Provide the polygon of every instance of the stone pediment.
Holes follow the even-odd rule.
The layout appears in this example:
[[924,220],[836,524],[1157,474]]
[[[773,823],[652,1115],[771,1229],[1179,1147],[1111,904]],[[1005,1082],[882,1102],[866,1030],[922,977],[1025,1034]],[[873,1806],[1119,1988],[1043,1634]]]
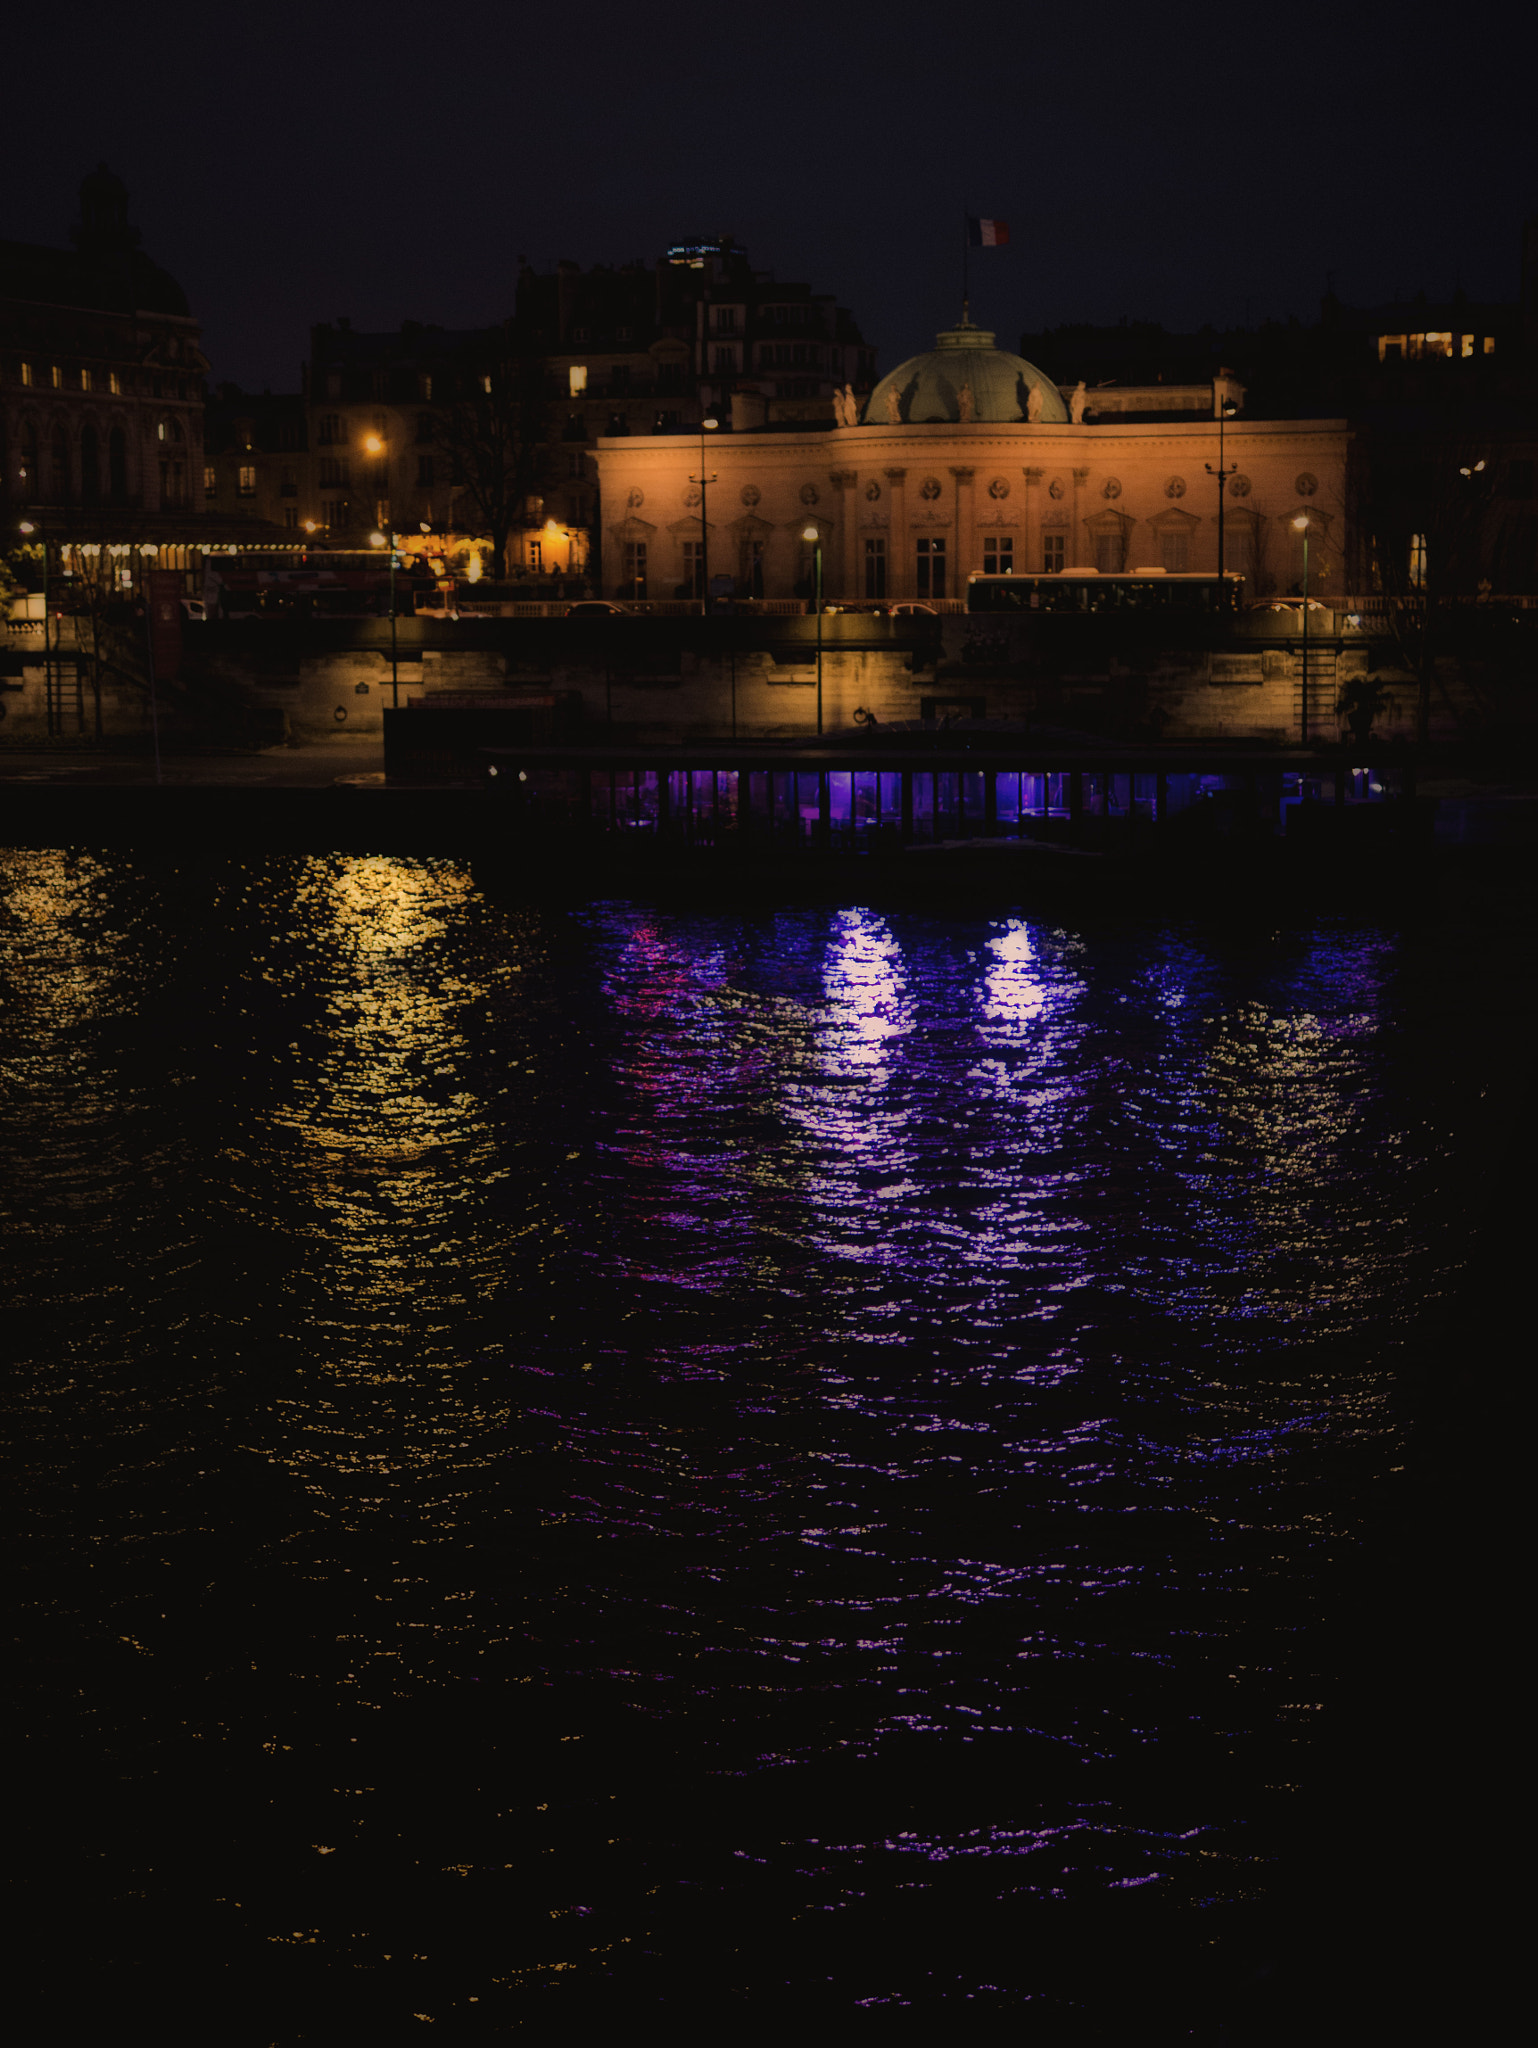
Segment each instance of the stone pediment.
[[731,523],[727,530],[742,539],[765,538],[776,530],[773,524],[752,513],[746,513]]
[[[671,534],[680,539],[685,539],[698,536],[701,530],[701,520],[699,515],[689,515],[670,523],[666,529]],[[716,522],[707,521],[705,524],[708,531],[716,531]]]
[[1162,511],[1149,517],[1146,522],[1156,532],[1192,531],[1203,521],[1197,516],[1179,507],[1168,507]]
[[611,533],[622,543],[638,543],[648,541],[657,531],[656,526],[631,514],[610,528]]

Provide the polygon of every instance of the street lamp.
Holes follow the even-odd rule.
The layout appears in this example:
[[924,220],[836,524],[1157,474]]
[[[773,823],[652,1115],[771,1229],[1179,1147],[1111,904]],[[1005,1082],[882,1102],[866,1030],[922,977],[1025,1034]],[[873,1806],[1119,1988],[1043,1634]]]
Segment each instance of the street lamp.
[[398,668],[395,579],[398,555],[392,538],[388,543],[385,533],[374,531],[369,537],[371,546],[380,547],[390,544],[389,575],[389,596],[391,631],[392,705],[392,709],[398,710]]
[[1309,552],[1310,521],[1307,512],[1299,512],[1292,521],[1292,526],[1302,534],[1303,543],[1302,671],[1300,737],[1305,746],[1308,742],[1309,705],[1308,696]]
[[820,530],[816,524],[808,523],[803,529],[802,538],[814,545],[814,606],[816,622],[816,652],[817,732],[820,738],[823,731],[822,566],[822,542]]
[[696,480],[700,484],[701,526],[701,558],[702,598],[705,610],[708,614],[709,602],[708,531],[708,483],[716,480],[715,472],[707,476],[705,469],[705,433],[718,429],[719,421],[714,415],[706,415],[701,421],[700,444],[700,456],[701,470]]
[[[1219,464],[1215,470],[1211,464],[1204,465],[1208,474],[1216,476],[1218,484],[1218,573],[1221,580],[1225,572],[1225,529],[1224,522],[1226,482],[1236,469],[1227,469],[1224,465],[1224,432],[1227,418],[1235,415],[1238,409],[1232,400],[1226,398],[1219,404],[1215,404],[1219,427]],[[1214,382],[1214,397],[1216,402],[1216,386]]]
[[[48,732],[52,734],[54,727],[54,717],[51,663],[48,591],[48,546],[45,530],[41,536],[43,564],[43,607],[45,704]],[[38,525],[29,519],[19,522],[19,530],[23,535],[30,536],[39,531]]]

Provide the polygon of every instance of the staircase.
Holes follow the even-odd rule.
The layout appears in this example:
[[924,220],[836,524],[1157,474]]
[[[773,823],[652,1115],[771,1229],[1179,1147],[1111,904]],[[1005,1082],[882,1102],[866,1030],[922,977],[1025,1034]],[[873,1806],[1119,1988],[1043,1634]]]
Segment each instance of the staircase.
[[[1337,660],[1333,645],[1310,643],[1308,657],[1307,720],[1306,737],[1310,744],[1333,742],[1338,735],[1339,725],[1335,709],[1338,697]],[[1295,652],[1292,657],[1290,738],[1301,744],[1305,734],[1304,717],[1303,661],[1301,653]]]

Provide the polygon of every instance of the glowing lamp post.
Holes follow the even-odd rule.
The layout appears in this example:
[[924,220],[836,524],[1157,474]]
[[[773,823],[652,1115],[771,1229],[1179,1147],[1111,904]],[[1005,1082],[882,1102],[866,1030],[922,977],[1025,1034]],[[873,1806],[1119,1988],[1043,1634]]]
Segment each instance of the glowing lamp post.
[[700,489],[701,533],[701,592],[704,608],[708,613],[709,605],[708,520],[708,483],[715,480],[714,473],[707,475],[705,464],[705,432],[716,430],[720,423],[714,415],[707,415],[701,420],[700,445],[700,472],[697,479]]
[[1303,567],[1302,590],[1303,594],[1301,711],[1300,718],[1302,743],[1306,745],[1308,741],[1309,713],[1308,683],[1309,625],[1309,547],[1310,521],[1307,513],[1299,513],[1292,521],[1293,527],[1301,533],[1303,541]]
[[[41,537],[43,568],[44,677],[45,681],[45,702],[48,732],[53,733],[54,718],[51,669],[50,636],[48,594],[48,546],[45,530]],[[22,520],[19,525],[20,533],[29,537],[40,530],[32,520]]]
[[1211,464],[1205,465],[1207,473],[1216,477],[1218,486],[1218,573],[1221,580],[1225,572],[1225,538],[1224,517],[1227,479],[1236,472],[1224,467],[1224,432],[1227,418],[1236,415],[1238,407],[1226,398],[1215,407],[1219,426],[1219,464],[1215,470]]
[[803,529],[802,538],[814,545],[814,608],[816,623],[816,730],[820,737],[823,731],[822,567],[822,541],[819,527],[809,522]]
[[398,666],[395,579],[398,555],[392,540],[388,542],[385,533],[374,531],[369,537],[371,546],[377,547],[390,546],[389,570],[389,598],[391,633],[392,709],[398,709]]

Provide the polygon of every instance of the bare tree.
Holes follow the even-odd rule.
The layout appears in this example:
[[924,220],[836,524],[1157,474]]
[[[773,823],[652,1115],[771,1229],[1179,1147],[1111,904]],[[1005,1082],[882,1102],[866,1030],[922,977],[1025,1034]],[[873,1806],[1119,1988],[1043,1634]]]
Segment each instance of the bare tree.
[[1475,595],[1487,558],[1497,465],[1490,437],[1451,424],[1438,432],[1398,433],[1379,428],[1364,436],[1355,470],[1355,526],[1374,588],[1383,595],[1386,625],[1404,667],[1417,677],[1417,741],[1427,741],[1438,648],[1448,642],[1448,615],[1457,597]]
[[468,514],[490,540],[497,576],[506,577],[509,535],[524,520],[526,503],[537,487],[546,426],[543,362],[518,351],[509,336],[501,334],[460,368],[456,388],[437,417],[437,444],[449,462],[459,522]]

